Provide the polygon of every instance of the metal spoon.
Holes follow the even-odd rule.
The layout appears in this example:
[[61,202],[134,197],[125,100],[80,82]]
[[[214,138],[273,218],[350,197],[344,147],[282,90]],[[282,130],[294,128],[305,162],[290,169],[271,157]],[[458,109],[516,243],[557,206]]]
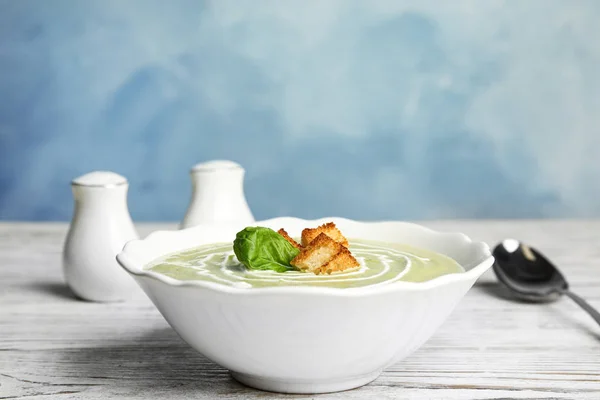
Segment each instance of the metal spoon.
[[527,301],[544,302],[558,299],[563,294],[569,297],[591,315],[596,322],[600,325],[600,313],[584,300],[569,290],[567,281],[557,268],[538,251],[514,239],[506,239],[496,246],[493,252],[495,259],[493,270],[500,281],[504,284],[518,297]]

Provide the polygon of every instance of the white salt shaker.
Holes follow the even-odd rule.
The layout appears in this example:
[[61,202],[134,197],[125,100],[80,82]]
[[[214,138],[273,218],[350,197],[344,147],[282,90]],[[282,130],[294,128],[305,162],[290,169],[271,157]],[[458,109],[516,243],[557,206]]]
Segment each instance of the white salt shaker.
[[63,251],[63,265],[66,281],[74,293],[82,299],[99,302],[108,302],[125,300],[138,290],[136,283],[118,264],[115,258],[127,241],[139,238],[128,211],[127,201],[128,181],[122,176],[111,172],[97,171],[79,177],[73,180],[71,185],[75,203],[73,218],[66,239]]
[[214,160],[196,165],[191,169],[192,189],[192,198],[180,228],[182,229],[192,227],[200,224],[237,222],[249,224],[255,221],[246,200],[243,187],[245,171],[240,165],[232,161],[224,160]]

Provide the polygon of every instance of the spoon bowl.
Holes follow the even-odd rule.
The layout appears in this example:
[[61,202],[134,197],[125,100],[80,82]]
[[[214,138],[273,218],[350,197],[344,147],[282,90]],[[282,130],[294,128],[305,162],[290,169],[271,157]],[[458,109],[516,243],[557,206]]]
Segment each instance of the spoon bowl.
[[584,300],[569,290],[569,286],[565,278],[555,265],[551,262],[538,251],[514,239],[506,239],[494,248],[493,253],[495,260],[493,269],[497,277],[512,293],[516,297],[522,300],[533,302],[548,302],[558,300],[563,294],[568,296],[587,312],[600,324],[600,313]]
[[554,301],[560,298],[563,293],[568,290],[568,283],[559,270],[546,258],[536,250],[513,239],[506,239],[493,249],[493,254],[496,260],[493,266],[493,270],[500,281],[509,288],[516,297],[523,300],[537,302],[543,302]]

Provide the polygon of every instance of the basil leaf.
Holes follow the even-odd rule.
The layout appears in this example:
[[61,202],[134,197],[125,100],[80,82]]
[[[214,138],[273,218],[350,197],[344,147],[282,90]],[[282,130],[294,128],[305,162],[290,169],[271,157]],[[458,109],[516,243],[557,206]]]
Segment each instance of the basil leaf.
[[256,270],[273,270],[279,272],[284,272],[295,269],[290,264],[291,260],[301,252],[278,233],[271,229],[263,227],[248,227],[237,233],[233,246],[234,252],[239,261],[249,269]]

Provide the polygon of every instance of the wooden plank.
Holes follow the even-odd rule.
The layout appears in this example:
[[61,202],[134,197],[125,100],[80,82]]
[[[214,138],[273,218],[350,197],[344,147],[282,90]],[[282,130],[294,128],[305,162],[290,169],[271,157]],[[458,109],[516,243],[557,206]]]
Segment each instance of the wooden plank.
[[[143,398],[154,397],[212,399],[218,396],[231,399],[284,397],[247,388],[234,382],[226,371],[195,352],[179,339],[143,294],[128,303],[98,304],[75,300],[62,281],[60,254],[67,227],[63,224],[24,224],[0,223],[0,398]],[[376,382],[356,390],[317,397],[336,399],[396,399],[400,398],[461,399],[535,398],[544,399],[600,399],[600,328],[568,299],[545,305],[516,303],[498,287],[492,274],[486,274],[467,295],[449,319],[426,345],[409,358],[391,367]],[[544,251],[559,264],[572,284],[573,290],[600,308],[600,249],[596,244],[600,221],[570,221],[444,221],[423,223],[436,229],[463,231],[474,238],[494,244],[502,238],[510,236],[525,240]],[[174,229],[174,224],[140,224],[140,232],[143,236],[156,229]],[[314,398],[310,396],[284,396],[288,398]]]

